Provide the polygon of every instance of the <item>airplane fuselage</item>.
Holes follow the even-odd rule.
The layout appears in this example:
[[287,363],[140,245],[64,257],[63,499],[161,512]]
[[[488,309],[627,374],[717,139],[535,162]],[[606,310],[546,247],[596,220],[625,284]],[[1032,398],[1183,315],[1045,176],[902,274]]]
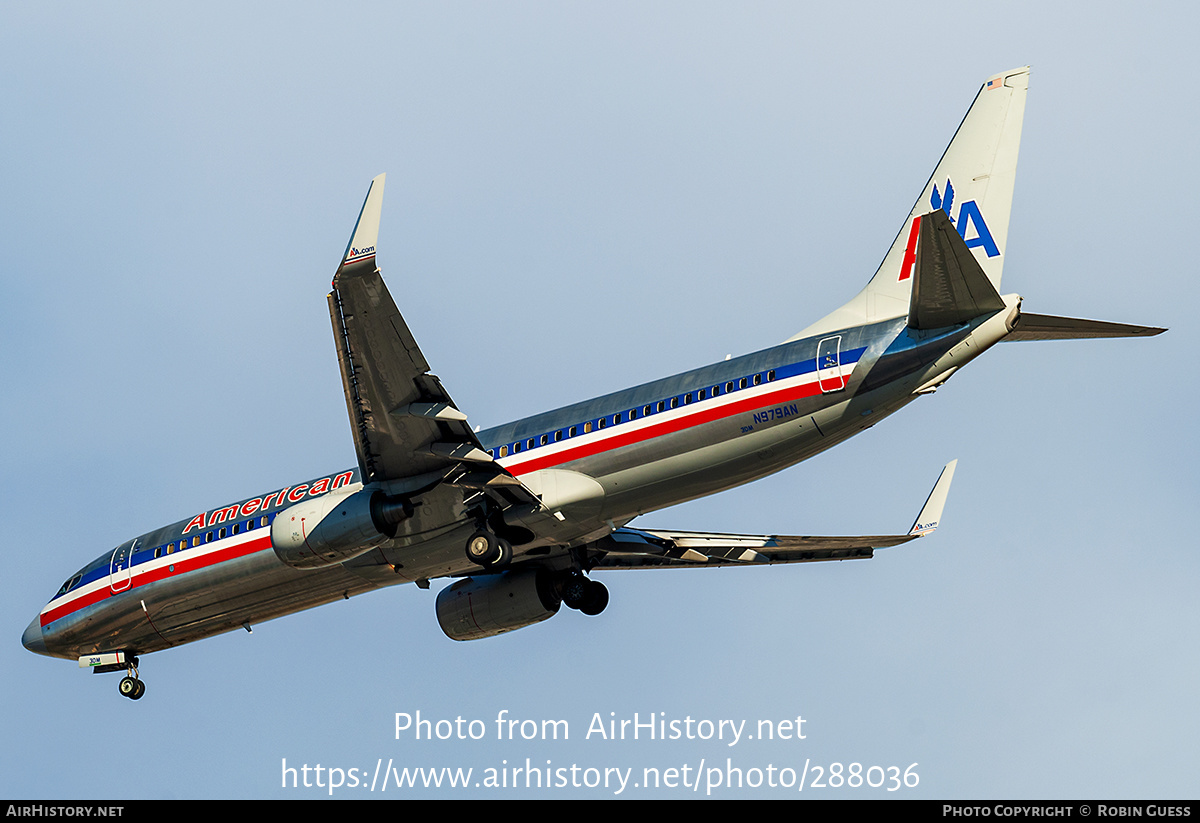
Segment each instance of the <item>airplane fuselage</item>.
[[[784,344],[480,432],[479,439],[497,462],[539,494],[546,505],[542,510],[505,514],[514,526],[533,525],[537,538],[513,547],[518,556],[599,538],[642,514],[750,482],[807,459],[865,429],[918,397],[920,387],[933,384],[995,343],[1010,329],[1019,299],[1011,297],[1005,311],[933,334],[912,332],[903,317]],[[297,569],[281,561],[272,547],[272,525],[294,505],[317,496],[347,494],[363,488],[360,473],[355,469],[328,475],[205,512],[142,535],[97,558],[70,579],[26,630],[25,645],[47,655],[70,658],[119,649],[139,655],[215,635],[388,585],[480,572],[462,553],[462,543],[474,526],[463,500],[429,489],[393,538],[362,557],[316,569]]]

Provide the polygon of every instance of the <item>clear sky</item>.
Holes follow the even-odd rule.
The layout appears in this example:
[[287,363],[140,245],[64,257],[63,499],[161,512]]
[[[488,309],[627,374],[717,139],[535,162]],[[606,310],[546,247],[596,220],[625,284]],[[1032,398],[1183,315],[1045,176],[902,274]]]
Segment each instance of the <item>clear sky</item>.
[[[744,781],[837,763],[913,770],[915,789],[720,787],[715,797],[1195,797],[1200,732],[1196,437],[1196,9],[1186,4],[922,4],[678,3],[6,4],[0,14],[0,250],[2,254],[0,536],[9,562],[0,621],[0,796],[50,798],[325,797],[328,788],[281,789],[285,764],[372,774],[378,765],[471,768],[551,767],[572,783],[611,768],[634,773],[624,796],[703,797],[706,788],[634,788],[646,769],[741,769]],[[868,534],[907,529],[944,462],[961,461],[939,534],[861,562],[753,569],[606,574],[612,604],[596,619],[572,612],[497,639],[454,644],[438,630],[431,592],[400,586],[142,659],[147,696],[135,704],[117,695],[117,675],[95,676],[20,648],[19,633],[72,571],[131,536],[218,505],[354,464],[324,296],[371,177],[389,172],[378,256],[388,284],[430,363],[471,421],[484,427],[778,343],[850,298],[870,277],[984,78],[1024,63],[1033,66],[1002,291],[1022,293],[1027,310],[1171,327],[1153,340],[1004,344],[899,414],[827,454],[763,481],[635,521],[668,528],[807,534]],[[803,721],[804,740],[604,740],[586,733],[593,719],[634,719],[680,720]],[[525,789],[515,789],[335,791],[334,797],[613,797],[614,786]],[[394,732],[396,712],[485,722],[485,740],[425,741]],[[567,720],[569,740],[495,740],[499,712],[517,720]]]

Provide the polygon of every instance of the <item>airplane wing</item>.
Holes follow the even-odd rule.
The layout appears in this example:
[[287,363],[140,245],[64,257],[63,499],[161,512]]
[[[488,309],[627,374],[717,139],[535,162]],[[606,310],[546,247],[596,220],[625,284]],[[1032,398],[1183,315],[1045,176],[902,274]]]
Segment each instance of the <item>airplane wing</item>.
[[467,421],[428,364],[383,281],[376,263],[376,249],[385,177],[381,173],[372,183],[328,296],[329,306],[352,433],[364,484],[426,477],[431,484],[446,481],[499,496],[505,504],[528,504],[537,500],[483,449]]
[[789,563],[871,558],[875,549],[900,545],[933,532],[939,523],[956,466],[956,460],[946,465],[911,528],[906,534],[867,536],[795,536],[730,534],[621,528],[588,547],[601,554],[594,569],[694,567]]

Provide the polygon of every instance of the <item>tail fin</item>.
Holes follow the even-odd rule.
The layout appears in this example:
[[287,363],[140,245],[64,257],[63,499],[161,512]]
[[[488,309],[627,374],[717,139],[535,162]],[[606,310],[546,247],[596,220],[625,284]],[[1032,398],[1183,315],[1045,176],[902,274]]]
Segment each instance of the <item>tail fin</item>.
[[921,216],[934,209],[944,211],[998,293],[1000,287],[1029,72],[1028,66],[997,74],[985,82],[872,279],[853,300],[792,338],[796,339],[907,314],[909,308]]

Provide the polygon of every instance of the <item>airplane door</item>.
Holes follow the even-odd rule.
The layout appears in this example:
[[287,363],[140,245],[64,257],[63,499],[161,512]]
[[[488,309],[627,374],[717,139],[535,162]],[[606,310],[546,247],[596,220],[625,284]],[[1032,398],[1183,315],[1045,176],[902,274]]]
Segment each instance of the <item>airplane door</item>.
[[131,584],[131,570],[133,549],[137,541],[135,540],[128,546],[121,545],[115,549],[110,561],[110,592],[117,593],[129,588]]
[[841,373],[840,366],[840,335],[822,339],[818,345],[817,361],[818,381],[822,393],[829,393],[845,389],[846,379]]

